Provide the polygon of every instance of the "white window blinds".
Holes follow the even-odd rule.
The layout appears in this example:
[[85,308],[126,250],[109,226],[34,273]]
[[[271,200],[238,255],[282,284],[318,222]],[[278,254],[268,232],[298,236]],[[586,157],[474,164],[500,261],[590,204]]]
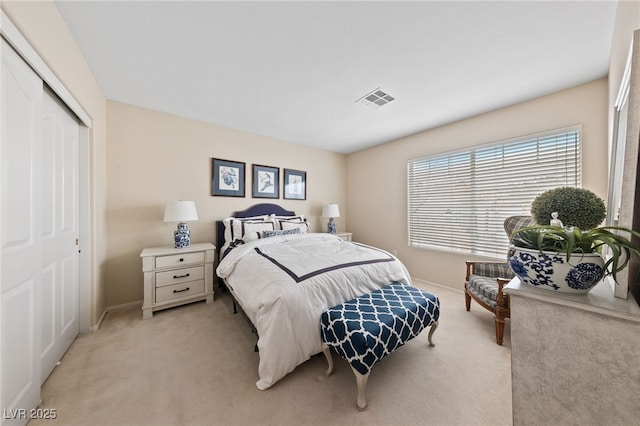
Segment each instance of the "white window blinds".
[[408,161],[408,197],[409,245],[417,247],[434,248],[501,258],[505,257],[509,240],[503,228],[503,220],[510,215],[530,214],[530,205],[534,198],[543,191],[562,186],[581,187],[581,127],[577,126],[479,147],[466,151],[442,154]]

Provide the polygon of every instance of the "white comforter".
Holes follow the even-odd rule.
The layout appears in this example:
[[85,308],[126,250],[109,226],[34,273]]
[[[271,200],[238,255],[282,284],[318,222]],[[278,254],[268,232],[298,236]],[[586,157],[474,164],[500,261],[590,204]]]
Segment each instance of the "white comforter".
[[258,345],[260,357],[258,389],[267,389],[311,356],[321,351],[320,324],[321,313],[328,308],[394,282],[412,283],[404,265],[389,253],[375,248],[345,241],[331,234],[303,234],[272,237],[249,242],[233,249],[219,264],[216,274],[225,279],[232,292],[256,328],[259,336]]

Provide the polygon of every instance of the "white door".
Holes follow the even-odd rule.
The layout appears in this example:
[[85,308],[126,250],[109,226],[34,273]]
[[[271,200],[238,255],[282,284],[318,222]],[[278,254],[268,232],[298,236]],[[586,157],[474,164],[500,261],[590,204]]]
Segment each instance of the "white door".
[[80,127],[71,114],[48,89],[44,88],[42,81],[8,44],[2,39],[2,70],[0,129],[0,239],[1,243],[0,282],[0,343],[2,424],[25,424],[30,410],[39,404],[41,386],[78,333],[79,259],[78,248],[79,226],[79,147]]
[[42,165],[39,171],[42,191],[41,201],[42,209],[41,239],[42,245],[42,282],[39,294],[42,326],[41,331],[41,356],[42,364],[41,375],[43,383],[78,334],[79,255],[78,250],[79,225],[78,210],[78,157],[80,126],[67,110],[49,90],[45,90],[43,98],[42,127]]
[[1,266],[0,296],[1,364],[1,389],[0,396],[3,413],[2,424],[26,424],[22,410],[36,407],[39,401],[41,380],[40,367],[40,317],[38,311],[38,293],[41,282],[41,219],[40,180],[36,177],[41,165],[41,113],[43,90],[42,81],[22,60],[3,39],[1,47],[2,66],[1,70],[0,141],[0,216]]

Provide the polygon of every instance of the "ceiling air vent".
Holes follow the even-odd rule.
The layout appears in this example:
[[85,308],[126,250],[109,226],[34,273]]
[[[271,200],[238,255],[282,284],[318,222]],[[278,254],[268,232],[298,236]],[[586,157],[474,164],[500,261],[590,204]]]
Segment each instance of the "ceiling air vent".
[[372,91],[359,98],[354,102],[363,104],[371,108],[376,109],[394,100],[394,98],[379,88],[377,88]]

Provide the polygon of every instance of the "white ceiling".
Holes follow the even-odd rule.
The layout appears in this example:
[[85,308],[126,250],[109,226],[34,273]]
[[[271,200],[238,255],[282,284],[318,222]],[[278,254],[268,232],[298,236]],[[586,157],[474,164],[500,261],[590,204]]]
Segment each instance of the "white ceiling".
[[[285,1],[230,2],[210,1],[80,1],[58,0],[58,7],[108,99],[337,152],[348,153],[606,76],[616,9],[616,1],[431,1],[415,2],[393,1]],[[354,101],[378,87],[396,99],[377,110]]]

